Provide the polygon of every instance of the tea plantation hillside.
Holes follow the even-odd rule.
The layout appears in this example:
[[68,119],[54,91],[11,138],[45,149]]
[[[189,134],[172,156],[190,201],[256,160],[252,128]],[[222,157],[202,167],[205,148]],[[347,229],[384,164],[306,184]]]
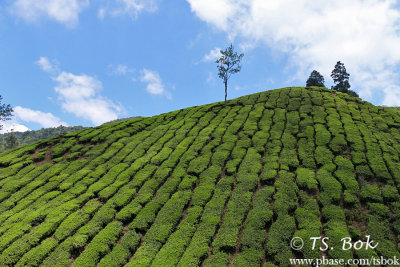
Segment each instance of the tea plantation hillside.
[[[228,101],[226,107],[222,102],[184,109],[148,118],[139,118],[86,129],[42,141],[0,154],[0,266],[187,266],[288,266],[290,258],[318,258],[323,257],[349,259],[379,257],[400,258],[398,246],[400,230],[400,112],[376,106],[341,93],[334,94],[326,88],[307,88],[286,88],[258,93]],[[364,238],[368,235],[379,244],[374,250],[341,250],[341,237]],[[310,237],[329,237],[329,245],[338,249],[324,251],[312,250]],[[289,245],[292,237],[303,237],[305,244],[301,251],[292,250]]]

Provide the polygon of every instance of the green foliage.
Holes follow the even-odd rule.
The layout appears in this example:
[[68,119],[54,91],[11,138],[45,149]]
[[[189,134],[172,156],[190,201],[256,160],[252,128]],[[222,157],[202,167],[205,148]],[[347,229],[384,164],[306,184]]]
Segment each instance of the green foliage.
[[319,196],[319,200],[324,206],[337,203],[340,199],[342,190],[341,184],[327,171],[322,169],[317,172],[317,179],[321,187],[322,191],[320,195]]
[[[7,104],[1,103],[3,99],[3,98],[0,94],[0,120],[3,121],[10,120],[12,115],[13,110],[9,104]],[[0,125],[0,129],[2,129],[2,126],[4,125]]]
[[275,199],[274,206],[274,212],[279,215],[283,215],[288,213],[296,208],[297,204],[297,193],[298,189],[295,183],[294,178],[295,175],[292,173],[284,171],[280,171],[279,176],[275,183],[276,191],[274,198]]
[[238,53],[233,51],[235,50],[234,49],[232,44],[224,50],[220,50],[221,56],[216,62],[218,65],[218,76],[223,80],[225,87],[225,104],[226,106],[227,88],[227,83],[231,75],[236,73],[240,71],[241,67],[240,62],[244,54],[236,54]]
[[18,140],[16,136],[13,132],[12,132],[5,135],[4,142],[4,150],[8,150],[17,147],[19,144]]
[[350,86],[349,82],[348,80],[350,75],[348,74],[344,65],[344,64],[339,61],[338,61],[335,66],[333,72],[332,70],[331,76],[334,81],[335,84],[336,85],[332,86],[332,90],[339,91],[339,92],[348,93]]
[[100,267],[117,266],[121,265],[126,264],[129,259],[130,256],[132,251],[138,246],[140,241],[141,235],[136,233],[132,231],[128,231],[122,238],[120,243],[113,248],[111,252],[101,259],[101,260],[98,265]]
[[234,251],[238,241],[240,228],[242,224],[244,217],[248,210],[251,200],[252,194],[248,192],[244,193],[240,192],[238,193],[234,193],[231,199],[228,204],[224,222],[220,228],[216,237],[213,243],[213,247],[217,250],[226,251]]
[[385,186],[381,188],[383,198],[385,199],[383,200],[390,202],[395,201],[399,201],[399,194],[396,188],[397,187],[395,187],[391,185],[385,185]]
[[111,222],[97,235],[93,239],[88,245],[84,252],[79,256],[73,264],[73,266],[96,266],[99,259],[103,255],[104,255],[110,251],[110,247],[115,244],[119,235],[122,231],[123,228],[121,222]]
[[269,238],[267,242],[267,250],[269,255],[273,256],[275,261],[283,265],[287,264],[287,259],[294,257],[288,244],[294,233],[296,228],[295,221],[292,216],[285,215],[278,218],[272,225],[269,232]]
[[321,165],[331,164],[334,157],[334,156],[330,150],[327,147],[323,146],[317,146],[316,150],[315,151],[315,158],[317,163]]
[[320,124],[316,124],[315,127],[315,133],[316,137],[315,141],[317,146],[324,146],[329,144],[331,137],[331,135],[324,125]]
[[325,87],[324,82],[324,78],[318,71],[314,70],[313,70],[310,75],[306,82],[306,86],[308,87],[310,86]]
[[[334,94],[329,89],[311,86],[307,88],[296,87],[263,92],[228,101],[226,105],[219,103],[189,108],[152,117],[121,121],[83,130],[3,152],[0,156],[0,266],[7,266],[173,266],[262,266],[286,266],[289,258],[320,258],[319,250],[311,250],[312,242],[309,238],[323,234],[328,237],[330,247],[341,247],[343,237],[352,236],[354,240],[362,238],[367,234],[380,243],[376,250],[325,251],[326,256],[333,258],[366,258],[382,256],[389,258],[399,255],[396,242],[400,233],[400,211],[399,196],[400,172],[400,115],[395,112],[340,93]],[[289,245],[294,236],[302,237],[306,245],[299,251],[293,252]]]
[[302,168],[298,168],[296,171],[296,179],[297,183],[299,186],[301,188],[309,190],[311,192],[316,192],[316,191],[318,188],[318,183],[315,178],[315,171],[310,169]]
[[365,185],[361,187],[360,195],[361,199],[368,202],[368,201],[372,201],[381,202],[383,201],[379,187],[377,185],[365,184]]

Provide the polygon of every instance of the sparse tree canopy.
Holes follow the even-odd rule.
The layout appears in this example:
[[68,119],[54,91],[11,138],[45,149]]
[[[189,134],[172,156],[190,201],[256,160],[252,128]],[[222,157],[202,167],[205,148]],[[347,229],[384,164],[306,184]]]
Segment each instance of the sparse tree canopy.
[[11,133],[7,134],[6,138],[5,139],[5,150],[11,149],[17,146],[18,144],[18,140],[14,133],[13,132],[12,130]]
[[351,87],[349,83],[349,78],[350,74],[348,74],[344,65],[344,64],[339,61],[338,61],[335,66],[333,72],[332,70],[331,76],[334,81],[335,85],[330,89],[337,91],[345,93],[348,93],[350,87]]
[[235,52],[234,51],[234,50],[232,43],[229,47],[224,50],[220,50],[221,56],[216,62],[218,65],[219,77],[222,79],[225,86],[225,103],[226,105],[227,93],[227,84],[229,79],[231,75],[240,71],[241,69],[240,61],[244,55],[243,53],[239,55]]
[[[10,118],[12,115],[13,110],[9,104],[2,104],[2,99],[3,99],[1,95],[0,96],[0,121],[3,121],[10,120]],[[0,130],[2,129],[3,125],[0,125]]]
[[314,70],[313,70],[310,75],[307,81],[306,82],[306,86],[312,86],[325,87],[324,82],[324,78],[318,71]]

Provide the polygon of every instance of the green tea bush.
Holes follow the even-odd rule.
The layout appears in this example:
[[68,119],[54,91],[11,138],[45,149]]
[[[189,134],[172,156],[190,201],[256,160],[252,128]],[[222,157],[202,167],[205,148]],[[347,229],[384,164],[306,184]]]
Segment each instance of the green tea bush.
[[334,220],[344,221],[345,219],[345,215],[341,207],[339,206],[333,205],[329,205],[322,208],[322,216],[323,216],[325,220],[329,221]]
[[[230,196],[231,190],[229,187],[216,187],[218,191],[214,194],[212,198],[206,205],[200,222],[192,238],[188,240],[189,244],[184,251],[182,250],[182,256],[177,266],[187,266],[191,264],[199,265],[201,260],[199,260],[209,254],[209,247],[218,225],[220,223],[221,217],[224,211],[225,203],[229,196]],[[220,184],[225,180],[229,184],[233,184],[233,181],[232,177],[223,177],[219,183]],[[220,190],[224,188],[226,190]]]
[[356,166],[356,172],[358,176],[368,180],[375,176],[374,175],[370,169],[368,165],[358,165],[360,166]]
[[390,231],[388,219],[383,219],[379,216],[373,215],[369,215],[368,217],[367,230],[367,234],[371,235],[371,239],[375,241],[375,244],[379,242],[379,244],[374,251],[385,257],[394,257],[394,256],[398,257],[399,253],[396,249],[393,243],[393,238]]
[[295,221],[293,217],[288,215],[284,215],[282,216],[278,216],[278,218],[272,225],[269,232],[269,238],[267,242],[267,251],[268,255],[273,256],[274,259],[278,264],[283,265],[287,264],[287,259],[292,258],[293,255],[289,246],[290,239],[292,238],[296,228]]
[[399,200],[399,194],[396,187],[395,187],[391,185],[386,185],[381,188],[383,199],[388,202],[397,201]]
[[295,149],[291,149],[283,148],[280,158],[280,168],[284,170],[295,170],[299,164],[298,157],[297,159],[297,154]]
[[341,197],[342,188],[340,183],[335,179],[333,177],[330,173],[325,170],[322,169],[317,172],[317,179],[321,187],[322,192],[318,198],[321,203],[325,206],[330,204],[334,204],[338,203]]
[[257,174],[259,173],[261,169],[261,165],[260,161],[261,159],[261,155],[257,153],[255,149],[250,147],[247,151],[245,156],[239,167],[238,171],[238,175],[244,175],[249,173],[253,174]]
[[196,206],[189,209],[187,217],[178,225],[178,229],[172,234],[166,243],[159,251],[155,257],[153,263],[156,266],[164,265],[175,266],[178,262],[191,238],[196,230],[197,223],[202,212],[202,208]]
[[347,142],[344,137],[344,135],[340,134],[335,136],[334,136],[329,144],[329,146],[332,150],[333,152],[338,153],[342,152],[342,151],[346,150],[347,146]]
[[101,205],[99,202],[95,201],[89,201],[82,209],[77,211],[73,213],[64,220],[57,229],[54,234],[54,238],[59,241],[63,240],[64,239],[73,234],[76,229],[77,231],[77,229],[88,221],[92,213],[94,213]]
[[316,191],[318,188],[318,183],[316,179],[315,178],[315,171],[310,169],[302,168],[298,168],[296,171],[296,181],[300,188],[306,189],[311,192],[316,192]]
[[359,186],[357,180],[355,179],[354,168],[354,167],[350,160],[341,156],[337,156],[335,159],[335,165],[336,163],[338,169],[335,171],[335,175],[344,186],[345,188],[354,194],[357,194],[359,190]]
[[285,131],[282,136],[282,143],[284,147],[284,148],[291,149],[295,149],[297,144],[297,140],[296,139],[292,134],[287,131]]
[[289,212],[297,207],[297,193],[298,189],[294,181],[294,174],[289,172],[284,171],[280,171],[279,176],[275,183],[276,191],[274,198],[275,199],[274,206],[274,210],[276,214],[280,215],[284,215],[289,213]]
[[315,151],[315,159],[318,164],[323,165],[332,163],[334,156],[330,150],[327,147],[323,146],[317,146],[316,150]]
[[343,199],[346,204],[353,205],[359,202],[358,196],[352,192],[348,190],[345,190],[344,193],[344,197]]
[[252,194],[249,192],[235,192],[232,196],[227,206],[227,210],[225,214],[224,221],[219,230],[213,244],[214,249],[228,252],[230,251],[234,251],[238,241],[240,229],[245,216],[249,208],[251,202]]
[[194,206],[195,205],[204,206],[212,195],[218,176],[221,174],[221,168],[220,168],[216,166],[212,166],[206,170],[200,175],[199,184],[195,189],[193,192],[192,202]]
[[389,216],[389,208],[383,204],[379,203],[368,203],[368,209],[370,213],[370,214],[378,216],[384,218],[388,218]]
[[317,146],[324,146],[329,144],[331,137],[331,136],[330,132],[326,129],[324,125],[320,124],[315,124],[315,141]]
[[[324,227],[324,231],[327,237],[329,237],[329,246],[333,247],[337,247],[341,248],[341,247],[343,243],[342,238],[349,237],[350,235],[347,230],[346,222],[341,219],[343,218],[337,219],[338,218],[333,218],[326,223]],[[328,250],[328,255],[333,258],[338,259],[343,259],[347,260],[353,258],[353,256],[351,250],[344,250],[338,249],[336,250]],[[340,212],[338,208],[337,210],[339,212]]]
[[267,183],[272,182],[274,181],[277,175],[277,171],[276,169],[268,168],[264,168],[264,169],[260,177],[260,178],[263,183]]
[[167,159],[170,154],[171,154],[173,150],[171,148],[167,147],[165,147],[155,156],[151,159],[151,163],[155,164],[156,165],[160,165],[163,161]]
[[74,261],[73,266],[96,266],[96,265],[101,257],[110,251],[110,246],[114,245],[123,229],[122,222],[114,221],[109,224],[97,235],[93,239],[88,245],[88,246],[80,256]]
[[303,167],[311,169],[316,167],[315,161],[314,158],[314,142],[306,139],[304,138],[300,138],[298,144],[298,153]]
[[367,163],[366,157],[364,152],[358,151],[352,151],[351,154],[352,160],[356,165],[365,164]]
[[315,126],[318,124],[324,124],[326,123],[325,119],[327,115],[323,107],[316,105],[315,106],[314,104],[312,113]]
[[265,237],[265,228],[266,224],[270,222],[273,216],[273,212],[269,209],[270,205],[271,196],[274,192],[272,187],[268,188],[268,187],[261,190],[255,195],[253,203],[253,208],[248,214],[245,223],[245,228],[242,235],[241,243],[242,249],[247,249],[260,250],[263,248],[263,244]]
[[379,187],[376,185],[368,184],[366,184],[361,187],[360,196],[362,200],[367,202],[371,201],[382,202],[383,200]]
[[17,262],[15,266],[39,266],[44,258],[58,245],[58,242],[54,239],[50,238],[46,238],[48,239],[43,240],[40,245],[34,248],[29,251]]
[[265,145],[267,142],[269,138],[269,135],[267,131],[263,130],[261,131],[256,132],[252,138],[253,145],[257,151],[259,153],[263,153],[265,149]]

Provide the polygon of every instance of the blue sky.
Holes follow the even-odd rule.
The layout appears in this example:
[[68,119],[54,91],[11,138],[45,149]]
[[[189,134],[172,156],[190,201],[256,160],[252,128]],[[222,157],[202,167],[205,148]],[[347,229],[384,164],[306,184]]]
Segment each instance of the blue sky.
[[260,0],[174,0],[14,0],[0,3],[0,92],[4,102],[12,105],[15,111],[13,120],[5,123],[3,131],[34,129],[64,125],[94,126],[113,119],[134,116],[150,116],[182,108],[224,100],[224,90],[222,82],[218,77],[215,61],[218,56],[218,51],[233,43],[238,52],[243,52],[242,71],[232,77],[229,82],[228,99],[261,91],[289,86],[303,86],[312,69],[317,69],[324,75],[327,87],[333,85],[329,74],[337,61],[342,60],[350,74],[351,89],[357,91],[362,98],[375,104],[400,105],[399,71],[400,55],[400,15],[398,1],[360,0],[313,1],[303,0],[264,1]]

